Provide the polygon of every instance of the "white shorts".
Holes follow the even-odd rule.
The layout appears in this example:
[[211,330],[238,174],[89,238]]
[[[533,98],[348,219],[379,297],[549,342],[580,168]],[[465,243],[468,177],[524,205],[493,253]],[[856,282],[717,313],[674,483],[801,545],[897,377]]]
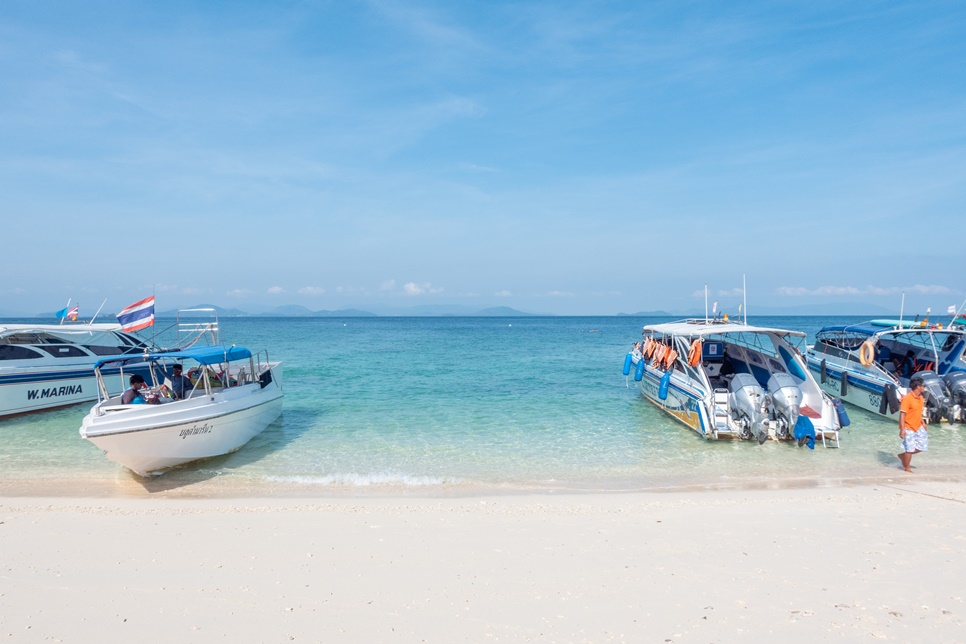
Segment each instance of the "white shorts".
[[906,429],[904,438],[902,440],[902,445],[905,452],[910,453],[918,451],[922,452],[928,450],[928,437],[926,427],[922,427],[917,431]]

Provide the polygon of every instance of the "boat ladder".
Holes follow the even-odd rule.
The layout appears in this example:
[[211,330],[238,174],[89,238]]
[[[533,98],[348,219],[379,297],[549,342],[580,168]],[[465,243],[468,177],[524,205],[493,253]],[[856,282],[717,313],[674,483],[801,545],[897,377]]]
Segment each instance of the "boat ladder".
[[828,448],[830,447],[835,448],[840,448],[839,437],[840,430],[830,430],[828,431],[818,431],[821,435],[823,447]]
[[713,423],[716,432],[723,431],[730,432],[729,422],[730,416],[729,393],[728,389],[719,389],[713,390]]

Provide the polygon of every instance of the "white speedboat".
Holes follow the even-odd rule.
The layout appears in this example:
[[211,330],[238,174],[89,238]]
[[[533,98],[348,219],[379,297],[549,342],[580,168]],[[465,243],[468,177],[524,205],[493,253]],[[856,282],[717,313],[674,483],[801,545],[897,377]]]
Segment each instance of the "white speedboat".
[[[248,349],[234,346],[205,346],[180,351],[149,353],[138,357],[150,365],[151,384],[146,391],[147,398],[159,400],[158,404],[122,404],[122,396],[109,394],[100,372],[106,367],[123,363],[124,358],[106,358],[99,361],[95,369],[100,396],[98,402],[83,420],[79,434],[104,451],[107,457],[142,476],[159,474],[174,466],[235,451],[277,419],[282,409],[282,368],[280,362],[269,362],[265,351],[254,356]],[[172,364],[184,362],[185,366],[196,365],[186,373],[192,378],[193,388],[183,399],[175,400],[164,395],[171,385],[165,383]]]
[[966,330],[957,327],[943,328],[915,322],[892,320],[872,320],[861,324],[826,326],[816,334],[816,342],[806,350],[807,365],[825,390],[847,402],[879,415],[897,419],[900,400],[907,393],[910,378],[917,375],[926,385],[925,422],[966,422],[966,361],[963,356],[966,345]]
[[[99,323],[95,324],[6,324],[0,325],[0,416],[16,414],[64,406],[97,399],[94,371],[94,364],[103,357],[142,353],[147,349],[142,340],[133,334],[122,332],[120,324]],[[119,374],[119,368],[105,369],[102,375],[109,391],[118,392],[124,389]]]
[[808,370],[796,343],[804,344],[805,333],[713,320],[700,319],[644,326],[642,340],[625,359],[624,374],[633,373],[643,395],[657,406],[707,439],[737,438],[764,442],[769,439],[794,440],[812,447],[817,439],[827,446],[839,446],[839,429],[848,421],[843,409],[823,392]]

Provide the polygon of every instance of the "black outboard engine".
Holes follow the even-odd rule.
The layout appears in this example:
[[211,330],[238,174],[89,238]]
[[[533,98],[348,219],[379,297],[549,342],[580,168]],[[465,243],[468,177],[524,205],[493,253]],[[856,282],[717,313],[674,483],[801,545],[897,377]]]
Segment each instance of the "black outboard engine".
[[939,422],[946,418],[949,412],[951,405],[949,394],[941,378],[934,371],[922,371],[915,373],[911,379],[920,378],[923,382],[925,386],[925,410],[927,414],[929,422]]
[[958,371],[954,371],[946,374],[943,379],[948,389],[951,401],[950,421],[956,420],[960,422],[966,422],[966,386],[966,372]]

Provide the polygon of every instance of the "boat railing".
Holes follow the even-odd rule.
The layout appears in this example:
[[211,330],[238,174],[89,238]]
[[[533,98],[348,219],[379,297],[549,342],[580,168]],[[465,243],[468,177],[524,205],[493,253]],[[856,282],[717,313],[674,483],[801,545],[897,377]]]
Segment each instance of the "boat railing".
[[267,349],[263,349],[253,354],[254,375],[255,377],[271,366]]
[[[178,348],[183,349],[193,346],[203,339],[207,339],[209,346],[219,345],[219,338],[220,328],[217,311],[213,308],[194,308],[192,309],[181,309],[177,313]],[[198,314],[205,313],[210,315],[195,320],[196,316],[189,315],[186,320],[182,320],[182,314]]]

